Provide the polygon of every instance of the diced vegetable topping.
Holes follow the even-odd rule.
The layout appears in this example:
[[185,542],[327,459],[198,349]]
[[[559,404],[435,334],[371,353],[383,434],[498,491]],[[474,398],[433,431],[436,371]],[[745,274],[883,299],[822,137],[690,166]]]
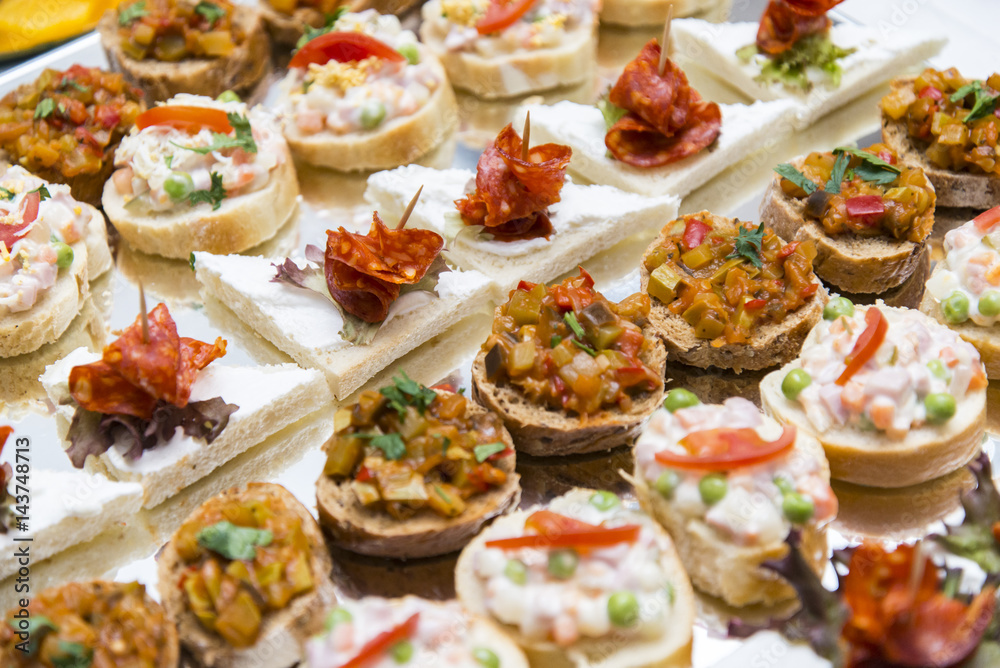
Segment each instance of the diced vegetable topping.
[[240,29],[232,20],[234,7],[229,0],[205,0],[195,3],[178,0],[125,0],[119,9],[119,33],[122,39],[121,48],[127,56],[136,60],[151,59],[168,62],[176,62],[193,58],[218,58],[228,56],[245,37]]

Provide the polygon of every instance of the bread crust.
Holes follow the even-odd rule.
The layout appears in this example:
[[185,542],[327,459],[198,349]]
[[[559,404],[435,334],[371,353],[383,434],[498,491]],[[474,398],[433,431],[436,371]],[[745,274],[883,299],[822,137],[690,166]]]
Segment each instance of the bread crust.
[[[365,555],[401,559],[409,559],[436,556],[458,551],[492,519],[516,507],[521,497],[520,477],[515,471],[516,456],[513,451],[510,455],[496,460],[495,465],[508,476],[504,485],[469,499],[465,511],[458,518],[443,518],[430,509],[424,509],[405,521],[396,520],[380,510],[368,509],[359,503],[347,480],[338,483],[326,475],[321,475],[317,483],[317,506],[321,524],[332,537],[338,547]],[[466,418],[488,413],[485,409],[468,400],[466,404]],[[513,450],[514,444],[509,433],[504,429],[500,434],[502,442]]]
[[[761,205],[760,219],[784,239],[802,241],[811,240],[815,243],[818,254],[814,261],[814,271],[822,280],[847,292],[856,293],[883,293],[904,283],[916,270],[926,244],[888,238],[883,236],[868,238],[847,234],[836,237],[829,237],[818,222],[804,218],[805,202],[785,194],[780,186],[781,176],[776,174],[772,178]],[[803,161],[801,157],[791,161],[792,165],[800,168]]]
[[220,254],[239,253],[272,238],[294,211],[299,191],[294,164],[287,152],[281,163],[274,169],[266,185],[259,190],[223,200],[219,209],[215,210],[202,205],[146,215],[136,215],[125,208],[125,200],[110,179],[105,186],[103,201],[105,212],[123,239],[136,249],[145,253],[178,259],[187,259],[192,251],[204,251]]
[[258,7],[262,17],[264,24],[273,43],[278,46],[290,48],[294,47],[303,34],[307,25],[313,28],[322,28],[325,23],[325,18],[321,12],[310,6],[298,7],[291,15],[275,10],[266,0],[259,0]]
[[430,64],[441,82],[426,104],[413,114],[393,119],[374,131],[360,131],[339,135],[327,131],[305,136],[295,126],[293,118],[286,118],[283,124],[284,135],[292,152],[297,159],[313,165],[344,171],[359,171],[388,169],[411,163],[437,147],[458,124],[458,109],[455,96],[443,67],[425,48],[421,48],[422,61]]
[[127,82],[144,90],[150,103],[169,99],[179,93],[185,93],[215,97],[228,89],[245,95],[264,78],[270,68],[271,47],[260,11],[254,7],[236,4],[233,13],[233,25],[244,34],[244,40],[235,47],[230,55],[219,58],[194,58],[175,63],[159,61],[154,59],[135,60],[123,52],[117,11],[106,12],[97,27],[111,70],[122,73]]
[[680,18],[689,16],[703,10],[709,9],[715,6],[716,2],[701,0],[605,0],[602,5],[600,13],[600,23],[623,27],[639,27],[662,26],[666,19],[669,8],[673,7],[673,18]]
[[929,244],[925,244],[913,274],[898,286],[878,295],[870,293],[852,293],[845,291],[839,292],[840,296],[846,297],[856,304],[874,304],[879,301],[889,306],[912,308],[917,308],[925,292],[925,284],[931,272],[931,248]]
[[199,664],[208,668],[286,668],[301,658],[301,643],[322,628],[323,612],[337,600],[330,576],[332,565],[319,528],[309,511],[285,488],[277,484],[253,482],[241,487],[234,487],[213,498],[258,498],[262,496],[280,500],[302,519],[302,526],[310,547],[310,564],[315,586],[312,591],[294,598],[281,611],[265,613],[258,641],[250,648],[234,649],[218,636],[206,630],[186,607],[184,590],[179,584],[184,567],[176,548],[176,531],[158,558],[158,587],[163,605],[176,624],[183,646]]
[[[745,370],[759,370],[785,363],[796,357],[808,333],[819,320],[828,297],[826,290],[821,284],[816,293],[797,310],[779,323],[763,323],[755,327],[748,344],[713,347],[710,340],[698,338],[693,329],[681,316],[671,313],[666,305],[653,297],[649,319],[651,328],[664,342],[669,358],[694,367],[730,369],[738,374]],[[640,288],[645,293],[651,273],[645,268],[645,260],[669,235],[669,222],[646,250],[640,263]],[[703,211],[694,215],[710,223],[713,229],[721,229],[731,234],[736,234],[737,220]],[[784,239],[789,238],[777,233]]]

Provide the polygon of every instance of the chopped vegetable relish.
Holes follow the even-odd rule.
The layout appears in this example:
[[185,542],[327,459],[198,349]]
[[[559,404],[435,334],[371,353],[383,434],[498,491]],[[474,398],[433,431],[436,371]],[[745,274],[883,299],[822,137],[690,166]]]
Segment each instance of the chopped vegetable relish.
[[118,20],[122,52],[136,60],[151,59],[168,62],[177,62],[189,58],[218,58],[230,55],[245,36],[233,22],[234,5],[228,0],[196,1],[190,0],[139,0],[132,2],[126,0],[119,8]]

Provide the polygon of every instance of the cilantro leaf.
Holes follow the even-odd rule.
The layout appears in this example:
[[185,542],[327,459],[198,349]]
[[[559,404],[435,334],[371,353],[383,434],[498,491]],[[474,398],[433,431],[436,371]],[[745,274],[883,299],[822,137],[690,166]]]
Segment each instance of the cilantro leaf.
[[325,22],[323,27],[319,28],[315,28],[307,24],[304,27],[304,32],[295,45],[295,51],[299,50],[308,42],[321,35],[331,32],[334,25],[341,16],[348,11],[347,6],[339,6],[334,13],[325,15]]
[[257,153],[257,146],[252,135],[251,126],[247,117],[230,112],[227,117],[236,134],[232,137],[227,134],[219,133],[213,133],[213,142],[209,146],[201,147],[194,147],[182,146],[172,142],[175,146],[204,155],[214,151],[232,148],[239,148],[249,153]]
[[493,443],[476,445],[473,449],[476,460],[480,463],[484,462],[490,457],[507,449],[506,443],[498,442]]
[[385,434],[363,433],[359,433],[349,434],[352,438],[369,439],[372,446],[382,451],[386,459],[391,460],[397,460],[402,458],[406,453],[405,443],[400,434],[394,432]]
[[736,259],[740,258],[749,262],[758,268],[762,268],[762,262],[760,256],[764,234],[764,224],[762,221],[756,230],[749,229],[742,226],[739,229],[737,238],[735,240],[735,247],[734,252],[727,256],[726,259]]
[[214,26],[216,22],[225,17],[226,11],[217,5],[203,0],[195,6],[195,12],[203,16],[208,23],[210,28]]
[[824,188],[829,194],[839,194],[841,190],[841,184],[844,179],[844,175],[850,160],[846,153],[841,153],[838,156],[831,172],[831,176]]
[[77,91],[85,93],[90,91],[90,87],[82,85],[76,81],[64,76],[60,82],[59,87],[63,89],[69,87],[75,88]]
[[235,560],[250,560],[255,558],[257,546],[267,546],[273,541],[273,533],[269,530],[238,526],[228,521],[221,521],[199,531],[196,538],[199,545],[228,559]]
[[949,98],[952,103],[957,103],[961,101],[971,93],[974,93],[977,89],[981,89],[981,81],[974,81],[971,83],[963,86],[956,90]]
[[56,104],[54,100],[50,98],[46,98],[39,101],[34,113],[34,119],[46,118],[52,114],[56,107]]
[[604,93],[597,102],[597,106],[601,112],[605,122],[606,130],[610,130],[622,117],[628,113],[626,109],[621,108],[615,105],[610,101],[608,93]]
[[127,26],[134,21],[145,16],[150,15],[146,8],[146,4],[145,0],[140,0],[120,10],[118,18],[119,25],[123,26]]
[[38,188],[29,192],[29,194],[34,193],[38,193],[40,197],[40,202],[43,202],[51,198],[51,196],[45,184],[41,184]]
[[774,171],[784,178],[790,181],[803,190],[808,194],[811,194],[817,190],[818,186],[801,172],[789,163],[781,163],[774,168]]
[[219,209],[223,200],[226,198],[226,192],[222,184],[222,176],[216,172],[211,172],[211,187],[207,190],[197,190],[190,193],[188,197],[189,202],[192,207],[202,203],[207,203],[212,204],[213,211]]
[[408,406],[414,406],[418,411],[422,415],[438,395],[435,391],[412,380],[404,371],[400,370],[400,375],[393,378],[393,385],[384,387],[378,391],[389,400],[390,406],[397,411],[401,418],[405,417]]
[[863,180],[878,185],[886,185],[895,181],[901,172],[900,168],[885,161],[870,152],[851,147],[839,147],[834,149],[833,153],[839,156],[846,154],[860,158],[862,162],[853,169],[854,173]]
[[8,201],[13,199],[17,194],[3,187],[0,187],[0,199],[6,200]]
[[975,80],[969,84],[963,86],[950,96],[950,102],[957,103],[962,101],[970,94],[974,95],[973,107],[962,121],[966,123],[986,117],[994,112],[1000,102],[1000,95],[991,95],[980,80]]

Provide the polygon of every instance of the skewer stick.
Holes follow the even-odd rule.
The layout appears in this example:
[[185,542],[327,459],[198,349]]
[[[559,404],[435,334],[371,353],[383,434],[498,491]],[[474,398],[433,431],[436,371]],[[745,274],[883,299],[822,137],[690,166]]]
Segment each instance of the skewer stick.
[[522,160],[528,161],[529,155],[530,131],[530,111],[525,113],[526,115],[522,135]]
[[139,303],[141,315],[142,333],[142,340],[144,344],[148,344],[150,339],[146,301],[144,292],[144,288],[141,282],[139,282]]
[[662,77],[665,67],[668,56],[670,31],[673,13],[673,5],[669,5],[667,16],[664,26],[662,36],[660,41],[661,51],[658,68],[658,72]]
[[417,192],[411,200],[401,217],[399,222],[396,227],[397,231],[403,229],[415,206],[421,194],[424,185],[421,185]]
[[908,586],[908,595],[912,601],[914,600],[919,589],[920,584],[923,579],[926,566],[926,559],[925,561],[926,550],[924,542],[920,541],[915,545],[913,559]]

